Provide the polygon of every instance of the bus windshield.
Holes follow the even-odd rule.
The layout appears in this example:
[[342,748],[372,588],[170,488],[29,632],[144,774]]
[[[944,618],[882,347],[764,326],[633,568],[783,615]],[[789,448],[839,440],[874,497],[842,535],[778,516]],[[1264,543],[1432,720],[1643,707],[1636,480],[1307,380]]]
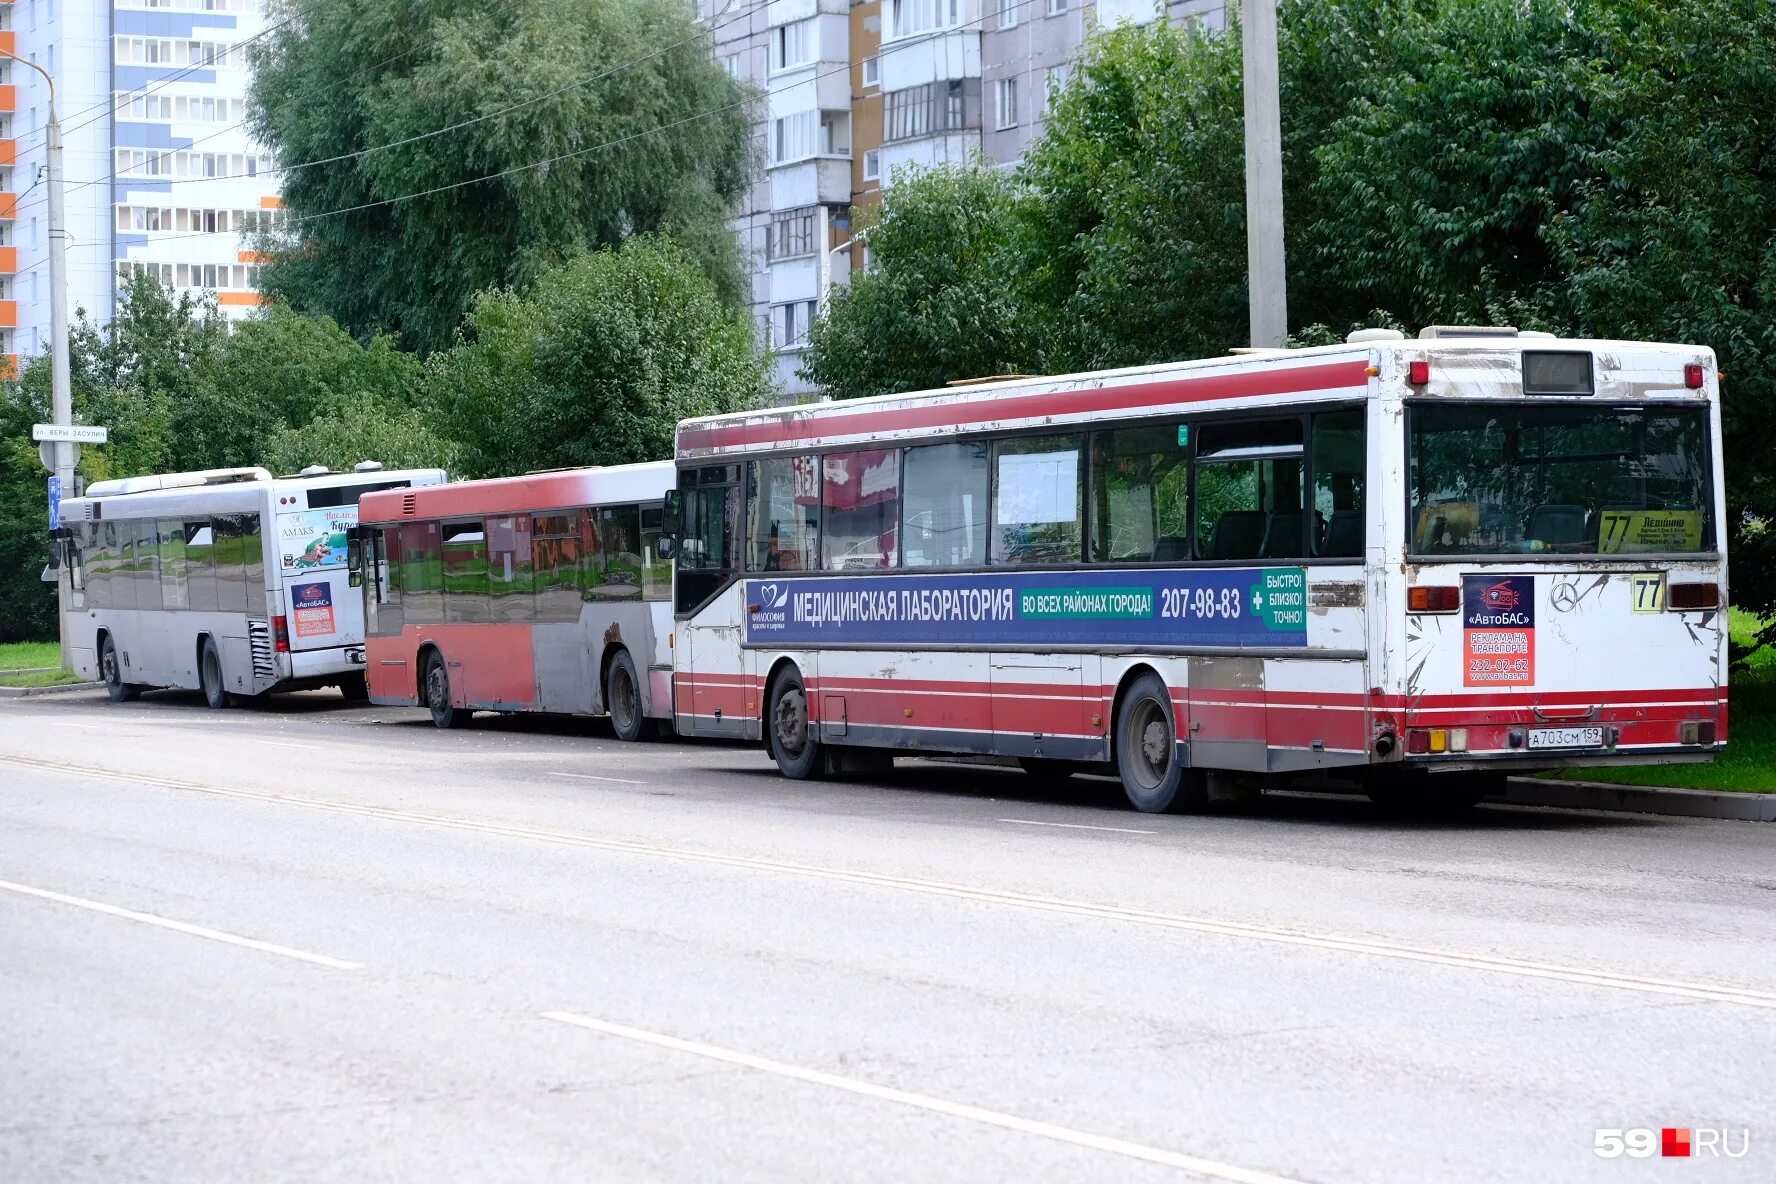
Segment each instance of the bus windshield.
[[1563,404],[1452,404],[1412,406],[1410,416],[1413,551],[1418,554],[1589,554],[1690,553],[1712,550],[1705,407],[1616,407]]

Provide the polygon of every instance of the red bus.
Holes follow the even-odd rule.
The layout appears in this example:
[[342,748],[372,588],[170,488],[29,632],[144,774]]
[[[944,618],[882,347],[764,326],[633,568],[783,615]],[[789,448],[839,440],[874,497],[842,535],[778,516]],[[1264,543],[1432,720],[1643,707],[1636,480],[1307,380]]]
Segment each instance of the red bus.
[[662,502],[675,477],[671,462],[572,470],[370,494],[361,501],[353,579],[363,584],[369,693],[377,704],[425,706],[439,728],[460,727],[476,711],[609,715],[620,739],[641,739],[671,717],[671,563],[661,552]]

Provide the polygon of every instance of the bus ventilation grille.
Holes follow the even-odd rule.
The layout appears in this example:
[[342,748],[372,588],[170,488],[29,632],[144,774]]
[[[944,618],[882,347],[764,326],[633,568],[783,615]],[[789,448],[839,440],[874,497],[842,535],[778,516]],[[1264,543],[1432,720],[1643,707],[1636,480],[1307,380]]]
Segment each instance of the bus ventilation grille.
[[402,500],[402,512],[403,516],[413,516],[416,511],[416,498],[414,494],[404,494]]
[[270,628],[268,622],[257,620],[248,620],[249,643],[255,676],[263,678],[275,678],[276,672]]

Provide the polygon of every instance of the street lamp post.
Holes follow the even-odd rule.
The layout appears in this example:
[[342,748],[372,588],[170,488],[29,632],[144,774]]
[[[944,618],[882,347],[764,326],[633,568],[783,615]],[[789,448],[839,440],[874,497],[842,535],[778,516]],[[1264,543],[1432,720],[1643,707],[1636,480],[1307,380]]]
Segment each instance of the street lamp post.
[[[66,229],[64,209],[61,130],[56,110],[54,79],[35,62],[1,49],[0,53],[37,72],[50,88],[46,131],[47,178],[47,198],[52,346],[52,412],[55,425],[70,426],[72,422],[66,267]],[[51,445],[54,458],[53,472],[63,493],[72,497],[76,444],[59,440]],[[66,629],[67,582],[58,577],[58,615],[64,668],[69,664]]]

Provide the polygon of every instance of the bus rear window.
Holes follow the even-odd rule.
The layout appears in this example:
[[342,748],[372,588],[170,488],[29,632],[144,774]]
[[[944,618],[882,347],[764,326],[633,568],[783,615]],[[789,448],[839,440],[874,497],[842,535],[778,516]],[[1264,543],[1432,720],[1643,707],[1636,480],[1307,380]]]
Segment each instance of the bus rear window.
[[1712,550],[1705,407],[1615,407],[1502,404],[1420,405],[1410,408],[1413,553],[1421,554],[1591,554],[1690,553]]

